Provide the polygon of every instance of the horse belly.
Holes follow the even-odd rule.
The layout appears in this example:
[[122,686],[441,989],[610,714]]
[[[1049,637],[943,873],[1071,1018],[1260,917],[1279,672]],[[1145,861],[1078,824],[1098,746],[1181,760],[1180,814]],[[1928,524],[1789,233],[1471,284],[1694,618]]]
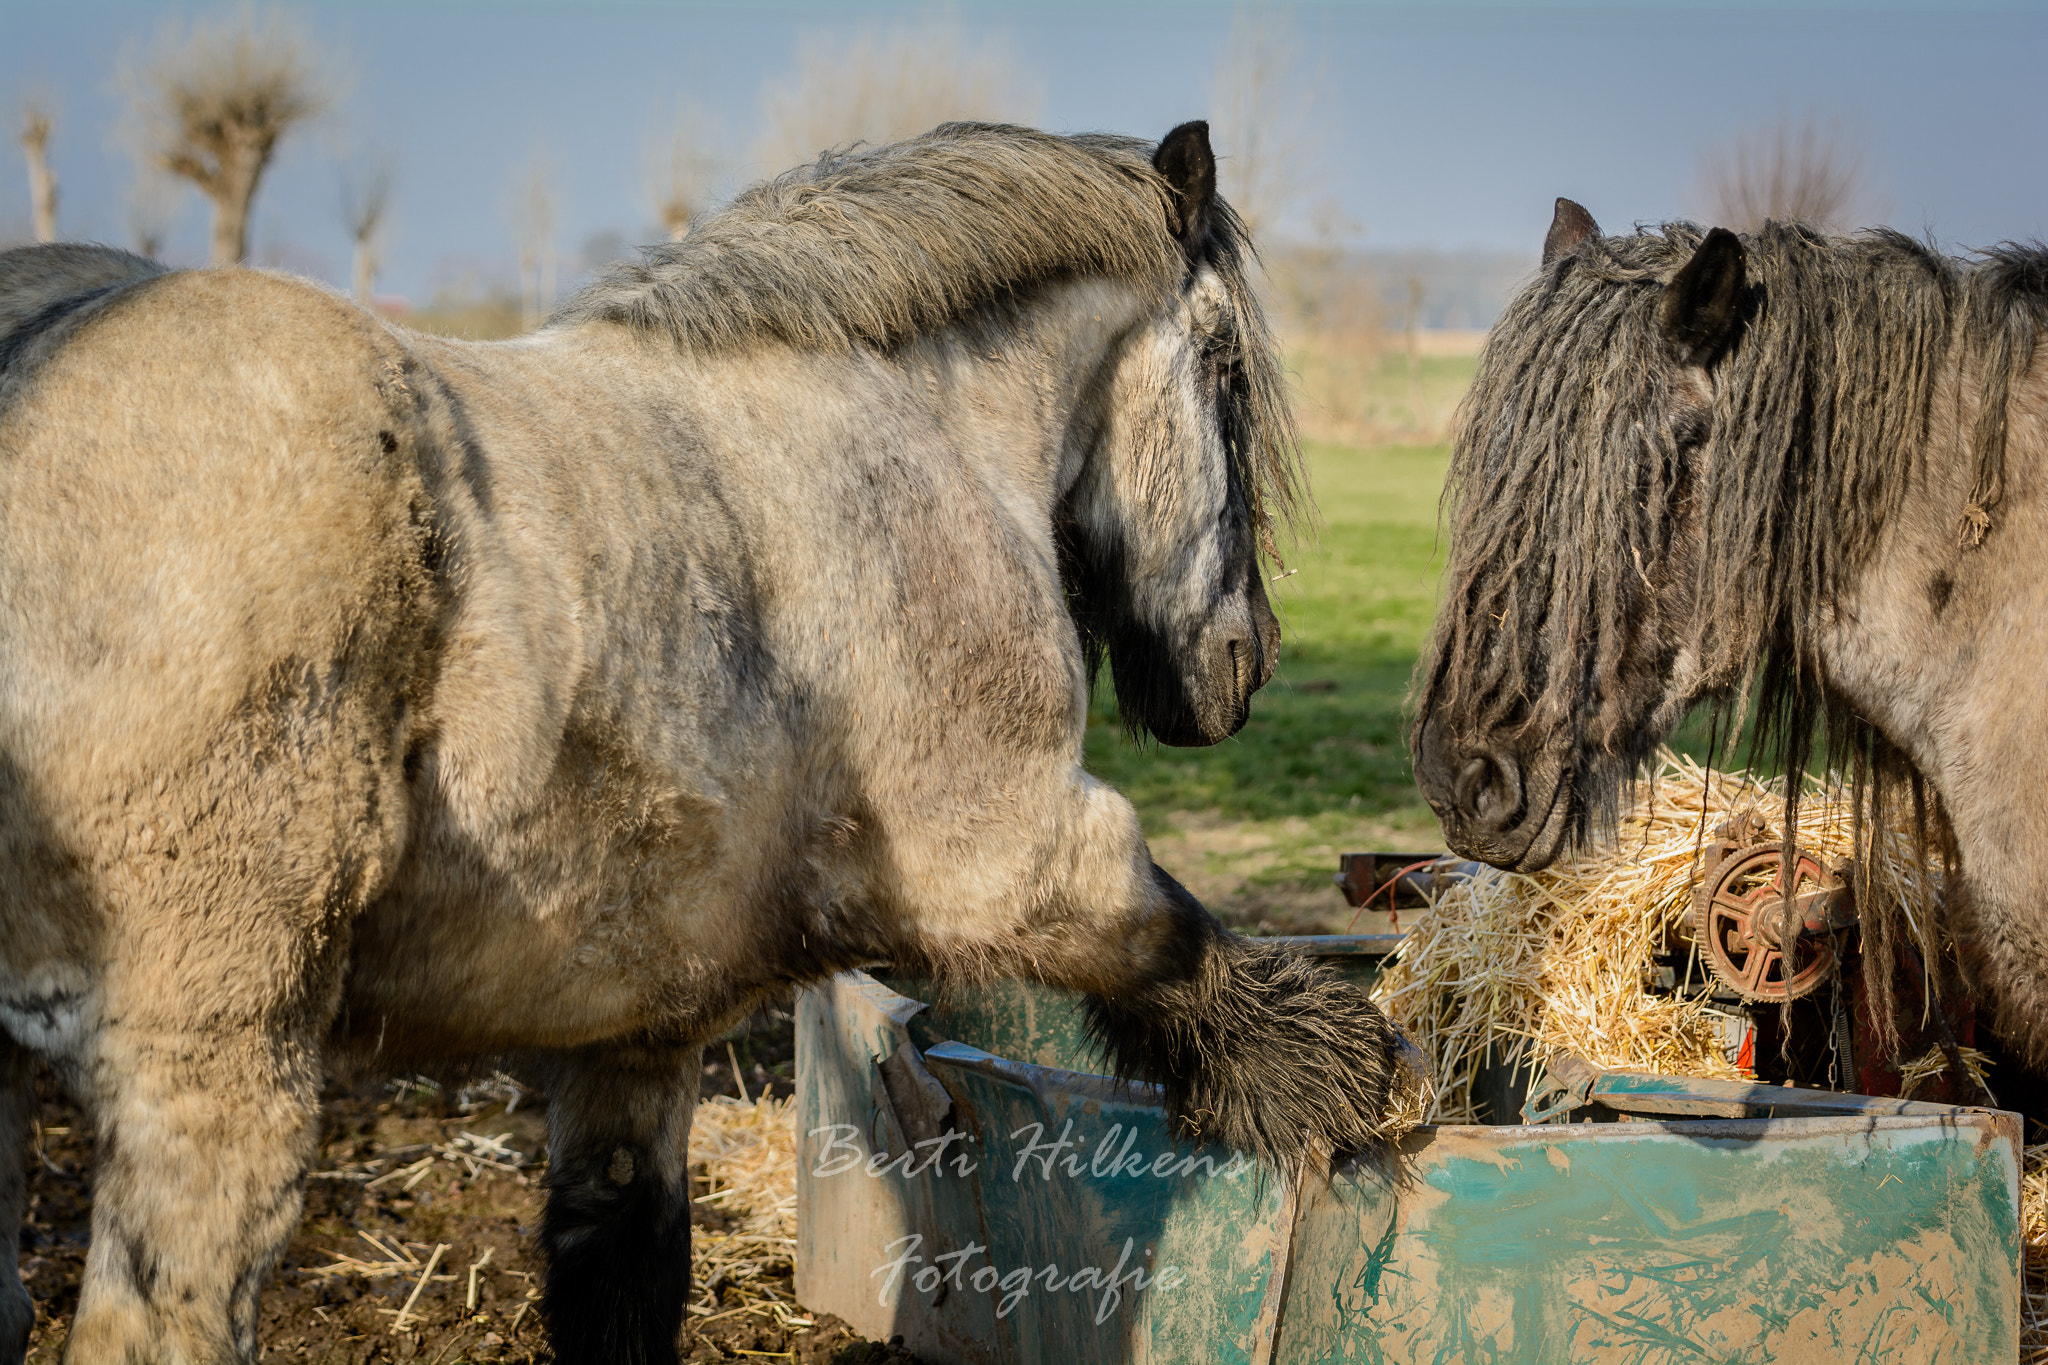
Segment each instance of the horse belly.
[[457,1056],[581,1046],[634,1033],[688,1035],[727,1014],[746,993],[743,937],[719,928],[739,920],[730,862],[721,857],[715,808],[669,799],[624,820],[560,781],[538,810],[491,833],[460,829],[447,817],[428,817],[394,884],[357,925],[339,1034],[352,1051],[368,1046],[417,1057]]

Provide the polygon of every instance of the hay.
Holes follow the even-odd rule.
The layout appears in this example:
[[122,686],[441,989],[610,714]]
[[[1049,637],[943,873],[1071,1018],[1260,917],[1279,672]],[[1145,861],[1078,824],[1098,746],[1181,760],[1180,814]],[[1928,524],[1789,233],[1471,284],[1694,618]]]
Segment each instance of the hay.
[[2025,1147],[2022,1172],[2020,1225],[2024,1260],[2023,1270],[2020,1365],[2048,1365],[2048,1144]]
[[[1703,1001],[1648,993],[1653,957],[1690,912],[1701,846],[1729,817],[1752,811],[1776,834],[1783,833],[1783,787],[1737,772],[1715,773],[1666,749],[1613,842],[1531,876],[1489,869],[1447,888],[1419,915],[1376,986],[1375,998],[1436,1065],[1436,1096],[1429,1123],[1477,1123],[1473,1084],[1487,1061],[1533,1068],[1569,1051],[1601,1067],[1705,1077],[1739,1077],[1724,1050],[1723,1016]],[[2024,1264],[2021,1365],[2048,1365],[2048,1143],[2025,1148],[2020,1201]],[[1923,963],[1935,960],[1940,869],[1921,862],[1914,830],[1902,823],[1878,831],[1871,874],[1878,890],[1896,900]],[[1799,810],[1795,840],[1827,865],[1853,854],[1852,810],[1841,782],[1809,779]],[[1936,1048],[1901,1066],[1903,1095],[1947,1066]],[[1974,1049],[1960,1048],[1963,1064],[1981,1083],[1990,1060]],[[1688,966],[1694,981],[1707,969],[1695,960]]]
[[695,1201],[722,1214],[729,1225],[722,1231],[700,1226],[693,1231],[691,1320],[701,1322],[737,1316],[758,1316],[788,1328],[814,1324],[777,1285],[787,1283],[796,1244],[796,1170],[793,1131],[794,1101],[763,1096],[749,1101],[716,1095],[700,1102],[693,1117],[689,1161],[710,1188]]
[[[1949,1061],[1945,1052],[1937,1045],[1919,1057],[1899,1065],[1899,1096],[1912,1099],[1921,1085],[1949,1071]],[[1971,1079],[1984,1093],[1989,1094],[1988,1073],[1993,1063],[1985,1054],[1968,1047],[1957,1047],[1958,1057]]]
[[[1449,885],[1417,919],[1377,985],[1375,996],[1436,1067],[1435,1123],[1477,1123],[1473,1084],[1486,1063],[1534,1068],[1567,1051],[1603,1067],[1714,1078],[1739,1077],[1724,1045],[1734,1022],[1703,999],[1649,993],[1654,956],[1689,915],[1703,842],[1729,817],[1753,812],[1776,834],[1783,830],[1783,786],[1738,772],[1718,773],[1665,749],[1611,841],[1533,875],[1484,868],[1469,880]],[[1924,945],[1935,921],[1939,874],[1921,863],[1913,830],[1903,825],[1878,832],[1874,884],[1902,906],[1907,933]],[[1852,810],[1841,782],[1810,779],[1797,812],[1796,841],[1827,864],[1853,854]],[[1686,965],[1692,981],[1705,980],[1706,966],[1694,959]]]

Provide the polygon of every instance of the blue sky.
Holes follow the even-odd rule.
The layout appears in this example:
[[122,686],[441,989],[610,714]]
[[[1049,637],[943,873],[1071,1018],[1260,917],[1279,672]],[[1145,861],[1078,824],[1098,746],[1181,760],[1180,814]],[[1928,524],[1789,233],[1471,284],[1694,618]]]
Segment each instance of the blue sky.
[[[1556,194],[1580,198],[1608,229],[1698,212],[1697,167],[1703,151],[1780,116],[1831,121],[1862,144],[1873,192],[1872,217],[1959,247],[2048,235],[2048,118],[2039,95],[2048,61],[2048,7],[2038,4],[1776,6],[1323,3],[1292,7],[1303,85],[1321,91],[1315,130],[1303,139],[1316,197],[1337,206],[1366,246],[1535,251]],[[340,281],[349,256],[337,206],[341,163],[384,148],[395,158],[398,184],[381,288],[418,299],[459,280],[509,277],[513,250],[507,207],[517,172],[543,147],[563,192],[559,245],[566,263],[597,233],[646,238],[653,222],[640,188],[648,140],[682,95],[717,111],[742,150],[758,133],[762,83],[787,71],[804,33],[844,36],[932,13],[928,5],[416,2],[291,5],[305,31],[351,73],[346,93],[324,125],[287,145],[259,201],[253,239],[259,252]],[[1040,90],[1044,125],[1157,135],[1184,118],[1207,115],[1214,67],[1233,14],[1229,4],[977,4],[947,10],[972,42],[996,43]],[[170,19],[219,11],[143,3],[0,3],[0,99],[9,115],[31,88],[54,93],[61,115],[52,150],[64,191],[60,223],[68,235],[123,241],[130,165],[114,141],[116,62]],[[0,149],[0,229],[24,229],[28,194],[11,138]],[[188,195],[167,255],[190,260],[204,252],[202,205]]]

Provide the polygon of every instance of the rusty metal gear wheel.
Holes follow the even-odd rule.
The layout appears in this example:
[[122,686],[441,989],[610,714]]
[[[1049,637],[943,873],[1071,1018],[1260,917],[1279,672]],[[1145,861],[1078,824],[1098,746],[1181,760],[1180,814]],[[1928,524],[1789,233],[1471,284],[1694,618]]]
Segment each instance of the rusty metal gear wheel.
[[1796,931],[1789,962],[1782,940],[1785,881],[1782,851],[1777,845],[1753,845],[1731,850],[1711,866],[1695,894],[1692,918],[1696,942],[1714,974],[1747,1001],[1781,1003],[1808,995],[1830,979],[1836,965],[1836,936],[1856,923],[1844,879],[1802,850],[1796,853],[1792,884]]

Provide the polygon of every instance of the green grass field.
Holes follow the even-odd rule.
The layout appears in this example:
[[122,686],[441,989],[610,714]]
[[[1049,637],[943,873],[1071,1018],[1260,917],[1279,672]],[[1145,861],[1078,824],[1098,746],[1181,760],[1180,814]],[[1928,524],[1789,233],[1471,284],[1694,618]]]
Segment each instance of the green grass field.
[[1100,681],[1088,731],[1088,766],[1134,800],[1158,861],[1233,921],[1287,931],[1340,929],[1349,915],[1330,883],[1338,852],[1376,848],[1441,849],[1438,827],[1413,785],[1406,754],[1404,704],[1409,678],[1433,617],[1437,575],[1436,514],[1449,451],[1444,446],[1353,448],[1311,443],[1306,454],[1322,527],[1299,542],[1288,562],[1299,571],[1271,588],[1285,637],[1275,680],[1255,699],[1252,718],[1241,734],[1210,749],[1174,749],[1128,738],[1118,718],[1106,676]]

